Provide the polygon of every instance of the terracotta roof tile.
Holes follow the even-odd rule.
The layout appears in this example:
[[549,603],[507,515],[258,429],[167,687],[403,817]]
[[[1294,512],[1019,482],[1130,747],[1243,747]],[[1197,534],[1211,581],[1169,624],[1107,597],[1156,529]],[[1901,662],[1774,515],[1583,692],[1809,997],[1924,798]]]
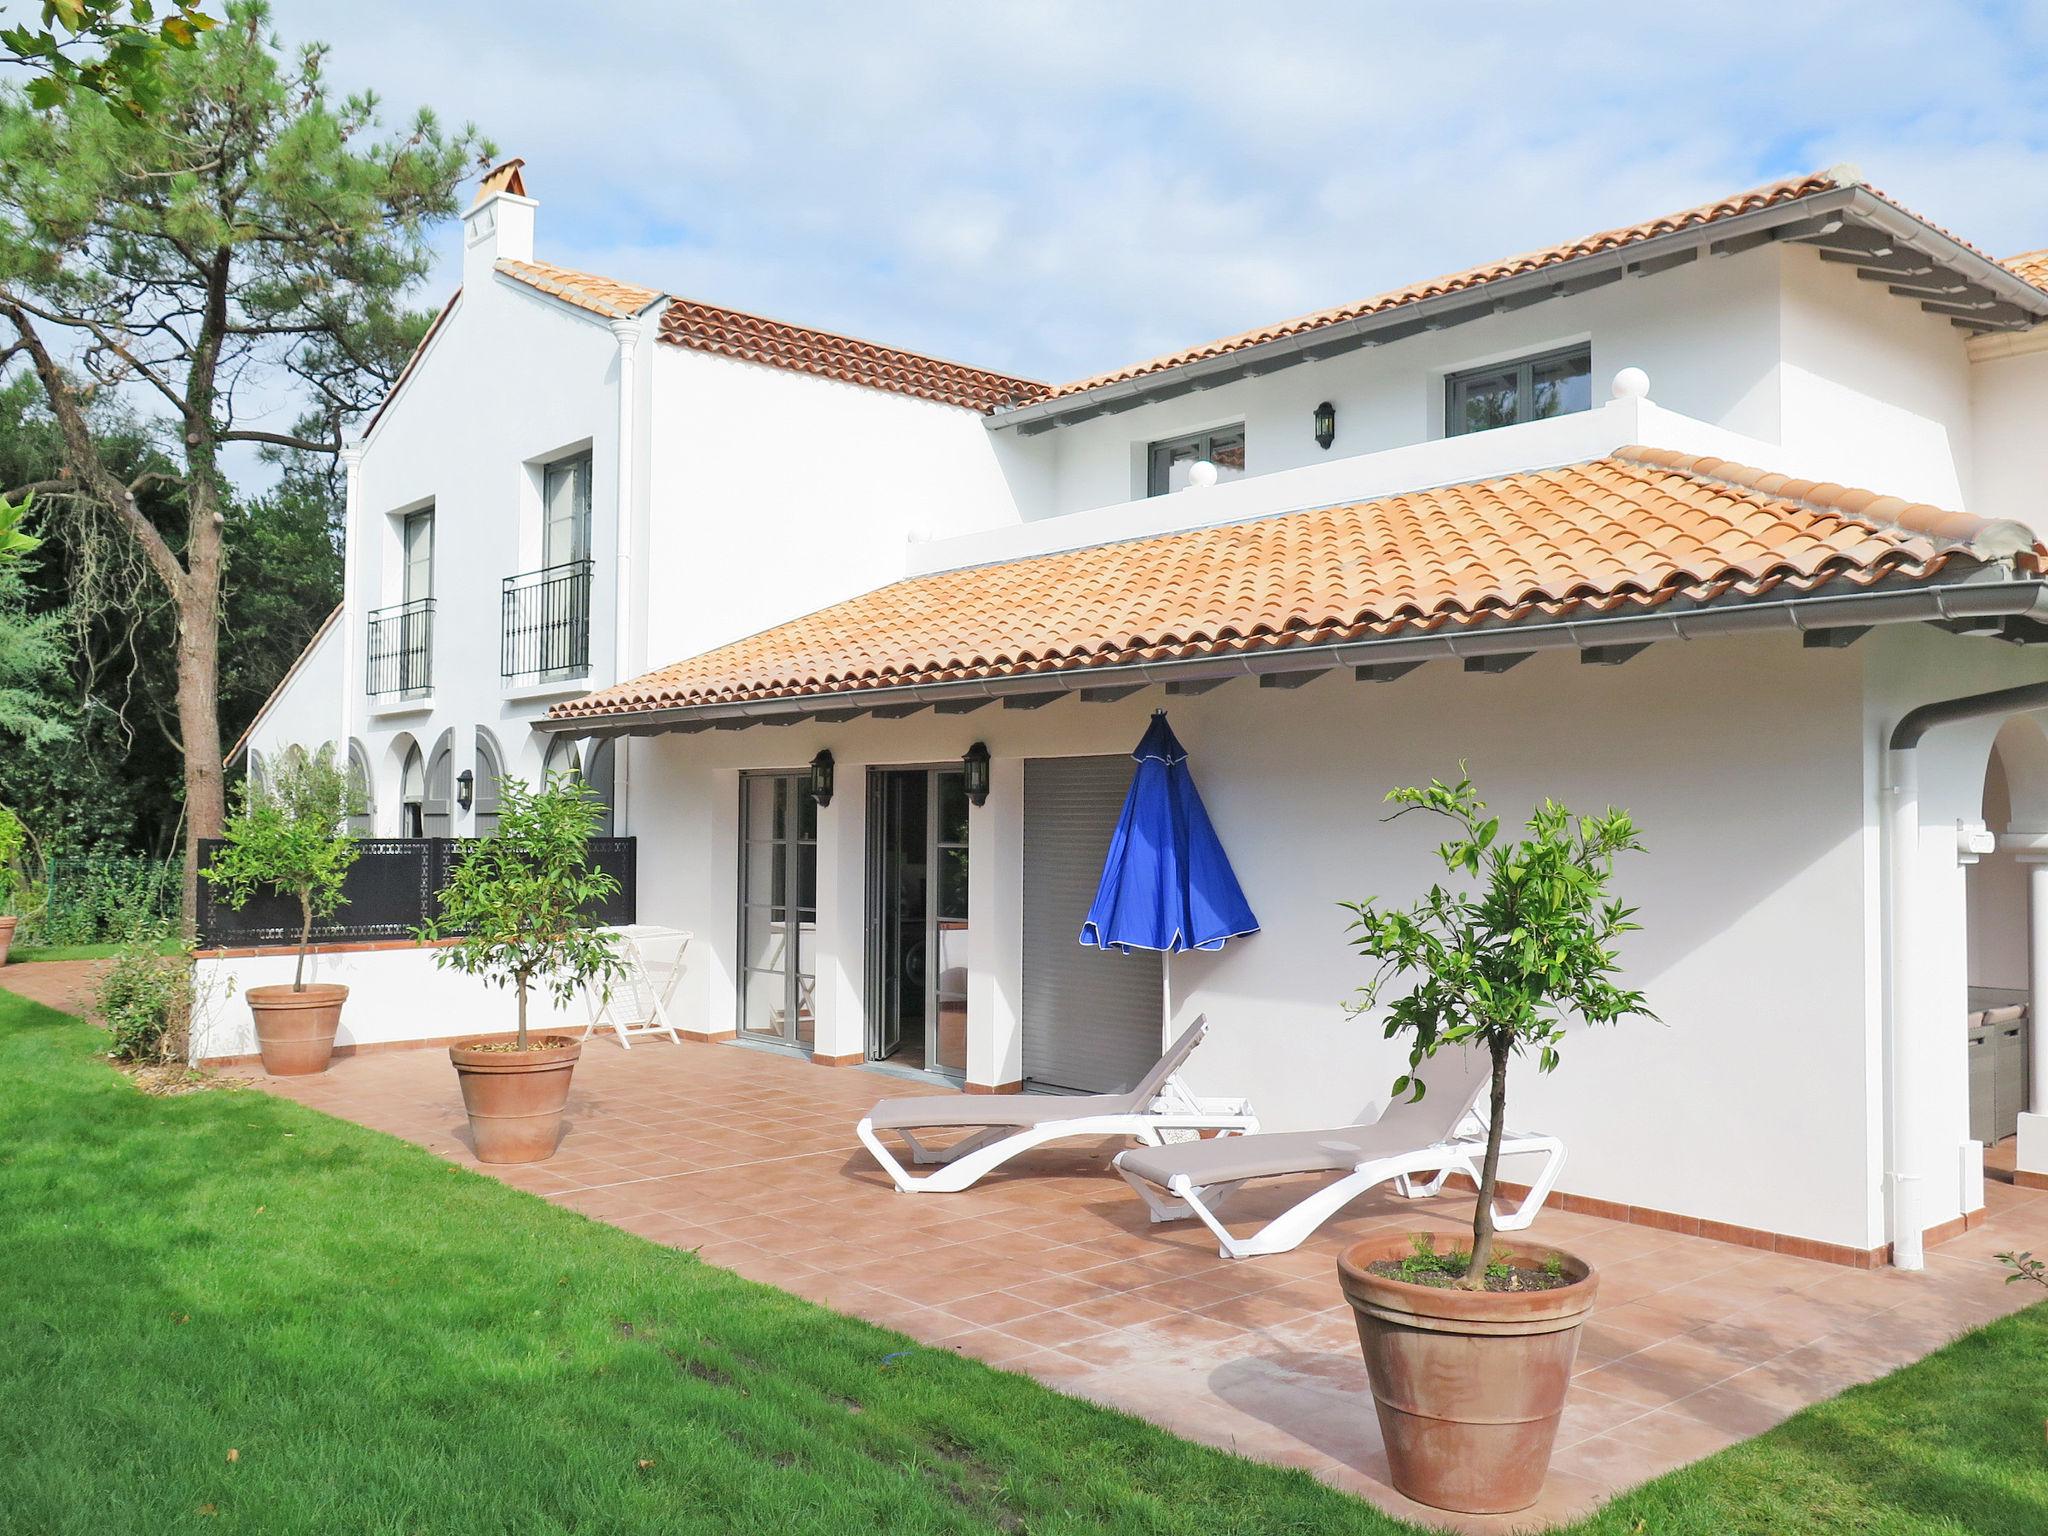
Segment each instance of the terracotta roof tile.
[[640,313],[662,296],[658,290],[546,263],[501,259],[494,264],[498,272],[577,307],[611,318],[622,318]]
[[679,346],[980,411],[1040,398],[1046,391],[1046,385],[854,338],[696,301],[675,300],[665,309],[660,326],[660,339]]
[[1792,596],[1837,579],[1865,585],[1888,578],[1927,579],[1955,559],[1976,563],[2033,550],[2028,531],[1927,506],[1662,450],[1629,448],[1589,463],[906,579],[552,710],[557,719],[855,692],[876,687],[940,683],[1446,631],[1482,622],[1595,614],[1778,590]]
[[2035,287],[2048,290],[2048,247],[1999,259],[1999,264]]

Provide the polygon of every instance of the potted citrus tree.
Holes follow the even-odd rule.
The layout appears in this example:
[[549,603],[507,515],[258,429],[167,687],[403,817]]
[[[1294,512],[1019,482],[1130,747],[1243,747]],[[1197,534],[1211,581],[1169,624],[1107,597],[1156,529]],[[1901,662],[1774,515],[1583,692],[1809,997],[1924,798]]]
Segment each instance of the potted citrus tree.
[[19,919],[19,905],[28,886],[20,867],[27,844],[26,829],[16,815],[6,807],[0,805],[0,966],[5,964]]
[[440,898],[441,914],[420,932],[423,939],[448,939],[435,962],[513,990],[516,996],[516,1031],[511,1039],[469,1040],[450,1048],[480,1162],[516,1163],[546,1160],[556,1149],[580,1042],[564,1035],[529,1035],[529,1000],[536,988],[565,1005],[583,985],[607,980],[617,971],[616,938],[593,924],[591,910],[618,889],[616,879],[590,865],[588,845],[599,823],[600,804],[581,783],[568,775],[550,775],[538,790],[513,779],[502,783],[497,831],[465,848]]
[[1652,1018],[1641,993],[1619,986],[1615,939],[1638,926],[1610,889],[1616,855],[1641,847],[1631,817],[1619,809],[1581,818],[1548,799],[1527,820],[1524,838],[1502,841],[1499,824],[1462,773],[1459,782],[1393,790],[1388,801],[1445,818],[1455,829],[1438,854],[1459,889],[1437,885],[1407,909],[1389,909],[1375,899],[1353,904],[1352,944],[1377,967],[1351,1008],[1375,1010],[1393,982],[1410,988],[1386,1004],[1385,1034],[1409,1042],[1409,1068],[1392,1090],[1419,1099],[1427,1090],[1430,1059],[1442,1050],[1480,1050],[1489,1066],[1487,1139],[1469,1248],[1439,1251],[1428,1235],[1388,1233],[1353,1244],[1339,1257],[1340,1280],[1354,1313],[1396,1488],[1422,1503],[1463,1512],[1494,1513],[1526,1509],[1540,1494],[1572,1370],[1580,1326],[1593,1305],[1598,1279],[1588,1264],[1565,1251],[1531,1243],[1497,1243],[1494,1218],[1510,1061],[1532,1056],[1540,1072],[1555,1069],[1567,1026]]
[[344,904],[343,881],[361,850],[346,828],[352,797],[345,770],[337,764],[331,743],[312,752],[293,744],[279,753],[267,778],[242,784],[236,810],[223,827],[222,844],[203,874],[225,903],[239,911],[262,896],[284,895],[295,901],[299,926],[293,982],[246,989],[264,1070],[271,1075],[306,1075],[326,1070],[349,989],[340,983],[308,983],[305,972],[316,919],[333,915]]

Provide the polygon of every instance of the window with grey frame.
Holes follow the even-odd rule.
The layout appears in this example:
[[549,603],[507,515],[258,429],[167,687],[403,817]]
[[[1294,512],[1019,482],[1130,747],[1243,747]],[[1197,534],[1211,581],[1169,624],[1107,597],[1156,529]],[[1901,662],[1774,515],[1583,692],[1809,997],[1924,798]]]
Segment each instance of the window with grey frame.
[[1499,364],[1450,374],[1446,381],[1445,436],[1454,436],[1584,411],[1591,407],[1590,344],[1581,344]]
[[1246,471],[1246,428],[1243,423],[1151,443],[1148,449],[1148,497],[1185,489],[1194,464],[1205,461],[1215,465],[1218,483],[1243,477]]
[[434,510],[430,507],[404,515],[400,522],[400,602],[367,614],[366,691],[373,695],[396,693],[415,696],[429,689],[432,678],[432,623],[434,607]]
[[588,669],[591,589],[592,459],[587,452],[547,464],[541,469],[541,568],[503,579],[501,676],[577,676]]

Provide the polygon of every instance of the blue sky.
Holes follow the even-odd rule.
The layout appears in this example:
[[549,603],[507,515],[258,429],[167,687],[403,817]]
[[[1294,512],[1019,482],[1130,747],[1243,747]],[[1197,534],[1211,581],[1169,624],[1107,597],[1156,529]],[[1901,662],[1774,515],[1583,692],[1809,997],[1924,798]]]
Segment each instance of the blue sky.
[[[1951,7],[1850,4],[1333,6],[1044,4],[678,5],[278,0],[278,26],[288,40],[325,39],[336,85],[379,90],[395,123],[421,103],[479,127],[527,164],[528,191],[540,200],[538,255],[682,293],[1040,378],[1067,379],[1315,307],[1687,205],[1787,173],[1853,161],[1873,184],[1998,255],[2048,243],[2048,3]],[[452,284],[458,238],[450,227],[434,298]]]

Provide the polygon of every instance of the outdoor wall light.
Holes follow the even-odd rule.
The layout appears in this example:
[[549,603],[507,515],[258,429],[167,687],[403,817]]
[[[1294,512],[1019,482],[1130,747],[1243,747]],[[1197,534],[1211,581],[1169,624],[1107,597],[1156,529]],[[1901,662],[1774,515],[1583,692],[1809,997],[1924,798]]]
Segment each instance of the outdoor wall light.
[[809,769],[808,791],[817,806],[828,807],[834,792],[835,762],[830,750],[821,750],[812,760]]
[[457,775],[456,782],[458,804],[462,810],[467,811],[472,807],[474,790],[474,774],[466,769]]
[[1319,447],[1325,450],[1329,449],[1334,441],[1336,430],[1336,413],[1333,403],[1325,401],[1315,407],[1313,415],[1313,427],[1314,437]]
[[971,803],[977,807],[984,805],[990,790],[991,774],[991,756],[985,744],[976,741],[961,758],[965,791]]

